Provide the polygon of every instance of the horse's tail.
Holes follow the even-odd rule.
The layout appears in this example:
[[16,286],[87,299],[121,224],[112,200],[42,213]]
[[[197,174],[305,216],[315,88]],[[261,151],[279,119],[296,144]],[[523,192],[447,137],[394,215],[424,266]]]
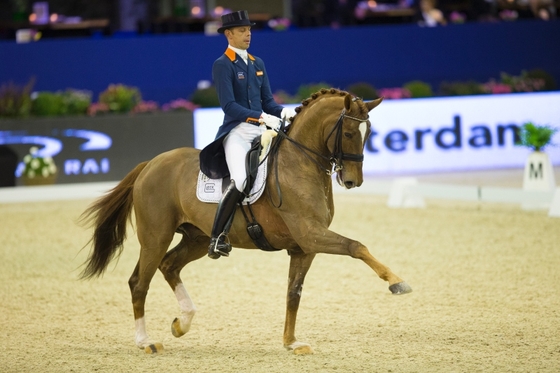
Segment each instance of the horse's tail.
[[80,217],[79,221],[88,225],[91,224],[95,229],[92,237],[86,246],[93,243],[93,248],[84,264],[86,266],[79,277],[83,279],[88,279],[101,276],[104,272],[112,259],[119,257],[123,249],[123,243],[126,238],[127,221],[131,219],[131,212],[133,204],[133,188],[136,180],[141,172],[146,166],[148,162],[144,162],[139,164],[129,173],[123,178],[121,182],[104,196],[100,198],[84,211]]

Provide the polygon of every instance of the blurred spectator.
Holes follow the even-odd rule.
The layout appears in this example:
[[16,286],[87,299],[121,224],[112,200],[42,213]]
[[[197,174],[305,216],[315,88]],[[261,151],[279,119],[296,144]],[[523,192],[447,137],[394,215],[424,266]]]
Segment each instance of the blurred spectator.
[[437,8],[436,0],[420,0],[416,15],[415,16],[415,21],[421,26],[431,27],[442,26],[446,25],[447,21],[444,16],[442,11]]
[[471,0],[471,5],[472,19],[480,21],[497,21],[497,11],[498,5],[496,0]]
[[359,0],[292,0],[292,10],[294,23],[300,27],[330,26],[334,28],[356,24],[356,19],[353,12]]
[[556,17],[556,10],[555,3],[551,0],[529,0],[529,6],[532,13],[534,17],[544,20],[549,20]]
[[353,25],[357,23],[354,14],[355,9],[358,3],[358,0],[328,0],[324,1],[325,7],[325,17],[326,21],[331,27],[336,28],[343,26]]
[[299,27],[310,27],[325,26],[327,23],[325,17],[325,7],[322,0],[292,0],[292,10],[294,23]]

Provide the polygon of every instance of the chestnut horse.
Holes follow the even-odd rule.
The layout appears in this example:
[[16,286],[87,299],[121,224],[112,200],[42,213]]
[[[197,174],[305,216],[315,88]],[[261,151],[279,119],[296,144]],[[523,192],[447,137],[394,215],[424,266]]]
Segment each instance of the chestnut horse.
[[[344,255],[363,260],[382,279],[388,282],[392,294],[406,294],[412,290],[403,280],[372,256],[365,245],[328,230],[334,214],[332,174],[336,173],[337,183],[348,189],[360,186],[363,181],[362,166],[364,145],[371,131],[368,113],[380,103],[382,99],[365,102],[346,92],[332,88],[323,89],[302,102],[291,125],[279,133],[274,140],[275,151],[268,157],[269,174],[266,183],[266,193],[251,206],[257,221],[261,224],[267,240],[273,247],[286,250],[290,256],[287,303],[283,342],[285,348],[299,354],[313,353],[311,346],[295,338],[295,326],[303,282],[316,254],[321,253]],[[162,344],[149,338],[145,324],[145,302],[149,285],[155,273],[159,269],[175,294],[181,313],[172,323],[172,332],[175,337],[183,336],[189,329],[196,309],[180,277],[180,271],[186,264],[206,256],[216,205],[199,201],[195,195],[199,164],[199,150],[192,148],[179,148],[159,155],[147,162],[139,164],[113,189],[93,203],[81,216],[82,221],[93,223],[92,249],[80,277],[90,278],[102,275],[111,260],[119,256],[123,248],[128,220],[134,207],[137,235],[141,246],[139,260],[129,280],[136,328],[135,344],[150,354],[163,350]],[[247,232],[243,214],[236,213],[229,235],[230,243],[236,248],[257,249]],[[182,234],[182,240],[172,249],[168,250],[176,232]]]

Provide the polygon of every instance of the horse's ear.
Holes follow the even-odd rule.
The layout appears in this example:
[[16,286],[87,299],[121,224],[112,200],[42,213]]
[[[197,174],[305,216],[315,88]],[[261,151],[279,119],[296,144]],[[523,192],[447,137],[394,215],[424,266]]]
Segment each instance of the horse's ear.
[[384,97],[380,97],[380,98],[365,103],[367,108],[368,108],[368,111],[370,111],[376,107],[382,102],[383,98]]
[[344,100],[344,102],[345,110],[348,111],[350,110],[353,99],[352,95],[350,94],[346,94]]

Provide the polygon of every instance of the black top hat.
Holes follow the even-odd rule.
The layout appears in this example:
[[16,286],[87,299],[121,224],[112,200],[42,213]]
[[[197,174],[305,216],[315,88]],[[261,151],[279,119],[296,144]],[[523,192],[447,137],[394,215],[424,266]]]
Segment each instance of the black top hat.
[[256,23],[251,23],[249,19],[248,12],[244,10],[222,15],[221,17],[222,23],[222,27],[218,28],[218,33],[224,33],[225,30],[229,28],[241,26],[254,26]]

